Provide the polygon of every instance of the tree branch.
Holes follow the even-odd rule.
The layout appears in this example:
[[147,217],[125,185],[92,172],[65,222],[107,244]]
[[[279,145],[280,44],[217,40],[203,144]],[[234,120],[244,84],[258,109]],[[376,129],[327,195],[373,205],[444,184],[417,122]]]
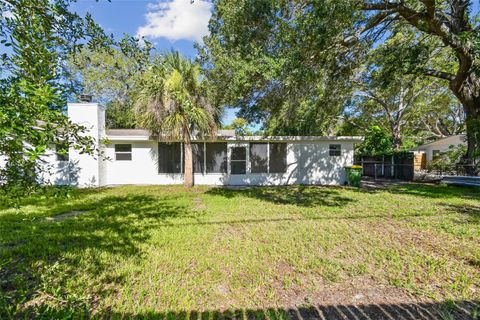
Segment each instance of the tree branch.
[[435,14],[436,5],[435,4],[435,0],[420,0],[424,5],[425,6],[427,11],[427,15],[431,18],[434,18]]
[[382,3],[370,3],[366,1],[364,1],[361,6],[361,9],[364,10],[371,10],[369,11],[378,10],[394,10],[398,9],[399,5],[398,3],[394,3],[387,1],[386,1]]
[[445,72],[432,69],[422,69],[421,72],[425,75],[442,79],[450,81],[454,80],[455,76],[452,74]]

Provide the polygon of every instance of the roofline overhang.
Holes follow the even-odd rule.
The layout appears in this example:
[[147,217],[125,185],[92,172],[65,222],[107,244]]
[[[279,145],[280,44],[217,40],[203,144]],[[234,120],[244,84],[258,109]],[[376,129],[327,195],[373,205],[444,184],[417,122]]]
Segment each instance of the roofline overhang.
[[[314,141],[333,141],[356,142],[362,142],[364,137],[356,136],[234,136],[236,137],[228,136],[218,136],[212,139],[204,138],[193,138],[192,141],[197,142],[220,141],[227,141],[231,142],[238,141],[257,141],[261,142],[276,141],[288,141],[292,142],[307,141],[313,142]],[[158,139],[158,137],[147,135],[106,135],[107,140],[112,141],[171,141],[173,140]]]
[[410,150],[413,151],[425,151],[426,148],[430,146],[433,146],[441,142],[450,138],[457,137],[457,136],[461,138],[466,138],[466,135],[464,134],[456,134],[458,135],[454,135],[442,138],[419,146],[413,149]]

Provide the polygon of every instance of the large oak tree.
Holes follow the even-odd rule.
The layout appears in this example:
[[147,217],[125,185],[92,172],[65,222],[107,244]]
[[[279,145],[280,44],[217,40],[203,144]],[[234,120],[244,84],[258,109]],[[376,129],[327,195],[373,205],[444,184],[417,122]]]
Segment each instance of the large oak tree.
[[474,12],[473,1],[455,0],[436,1],[432,0],[388,1],[361,0],[257,1],[243,0],[239,1],[216,0],[210,26],[210,35],[204,39],[204,45],[200,49],[200,57],[208,76],[218,89],[217,98],[230,105],[239,107],[244,118],[265,121],[267,127],[278,133],[323,134],[336,133],[336,120],[341,116],[342,108],[351,104],[351,98],[355,92],[354,80],[369,53],[381,43],[401,33],[408,34],[390,50],[391,64],[396,70],[392,75],[402,74],[441,79],[462,104],[466,115],[468,143],[468,159],[471,163],[480,149],[480,86],[478,60],[480,50],[478,13]]
[[362,33],[374,30],[378,34],[387,36],[390,29],[399,24],[406,24],[412,27],[421,34],[424,39],[410,43],[412,48],[418,48],[423,44],[427,37],[432,37],[438,39],[438,45],[432,48],[427,56],[429,58],[446,50],[451,54],[451,68],[445,69],[436,69],[426,61],[417,60],[413,70],[419,74],[442,79],[446,81],[450,89],[463,105],[466,116],[467,137],[468,143],[467,158],[471,163],[480,151],[480,73],[479,68],[480,48],[480,25],[477,19],[477,15],[473,11],[473,1],[465,0],[450,0],[446,1],[424,0],[414,1],[359,1],[358,8],[366,13],[366,19],[364,25],[360,29]]

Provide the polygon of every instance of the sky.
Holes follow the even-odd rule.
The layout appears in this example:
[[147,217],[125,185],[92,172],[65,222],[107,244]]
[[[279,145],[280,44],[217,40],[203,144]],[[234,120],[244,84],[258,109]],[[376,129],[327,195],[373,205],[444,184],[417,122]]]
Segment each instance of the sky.
[[[153,43],[157,51],[166,51],[172,49],[178,50],[186,56],[192,58],[198,53],[194,47],[195,42],[202,42],[201,38],[208,33],[208,23],[211,13],[211,2],[203,0],[178,0],[113,0],[109,2],[105,0],[79,0],[71,6],[72,10],[83,16],[88,12],[93,16],[94,20],[102,26],[106,33],[111,33],[117,38],[122,38],[124,33],[135,36],[143,36]],[[236,110],[231,108],[226,110],[222,122],[227,125],[234,119]]]
[[[115,37],[122,38],[124,33],[131,35],[145,37],[152,42],[157,50],[162,51],[173,49],[180,51],[187,57],[194,58],[197,53],[194,47],[195,42],[202,42],[201,38],[208,33],[208,23],[211,13],[211,3],[207,0],[111,0],[111,3],[107,0],[79,0],[70,7],[74,11],[83,16],[88,12],[92,14],[95,21],[100,24],[107,33],[112,33]],[[222,120],[222,124],[229,124],[235,117],[236,109],[228,108]],[[473,0],[473,12],[479,13],[480,0]],[[251,127],[257,131],[261,126],[257,124]]]

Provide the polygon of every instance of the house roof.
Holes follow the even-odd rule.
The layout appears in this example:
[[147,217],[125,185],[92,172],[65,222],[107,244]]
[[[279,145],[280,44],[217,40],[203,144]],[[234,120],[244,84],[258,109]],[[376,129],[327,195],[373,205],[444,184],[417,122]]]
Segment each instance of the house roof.
[[466,137],[465,135],[455,135],[451,136],[439,139],[419,146],[411,150],[414,151],[418,151],[423,150],[428,147],[431,146],[439,145],[452,144],[457,144],[452,142],[456,142],[457,138],[458,140],[465,141]]
[[[363,137],[357,136],[236,136],[234,130],[218,130],[216,138],[220,140],[228,140],[233,141],[237,140],[246,141],[346,141],[359,142],[363,141]],[[142,129],[110,129],[106,131],[107,138],[112,141],[141,141],[158,140],[152,136],[148,130]],[[201,139],[193,139],[196,140],[203,140]]]

